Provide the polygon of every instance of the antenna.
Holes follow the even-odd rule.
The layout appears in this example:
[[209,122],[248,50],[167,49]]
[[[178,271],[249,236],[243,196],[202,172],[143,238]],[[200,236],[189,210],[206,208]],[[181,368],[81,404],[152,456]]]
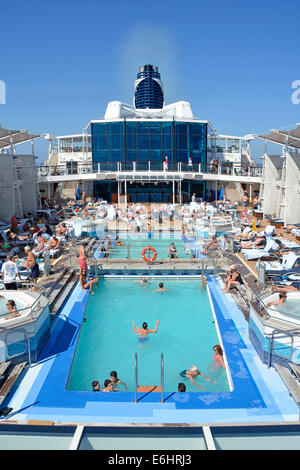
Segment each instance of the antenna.
[[149,44],[148,27],[148,0],[145,0],[145,55],[146,63],[148,63],[149,49]]

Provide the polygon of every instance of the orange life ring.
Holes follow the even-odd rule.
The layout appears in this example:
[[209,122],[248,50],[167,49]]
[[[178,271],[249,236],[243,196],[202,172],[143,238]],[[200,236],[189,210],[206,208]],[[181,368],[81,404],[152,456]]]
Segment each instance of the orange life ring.
[[[153,247],[149,246],[143,249],[141,254],[143,259],[147,262],[152,262],[156,259],[157,255],[157,251]],[[145,256],[145,252],[149,250],[151,250],[153,252],[153,256],[150,258],[149,258]]]

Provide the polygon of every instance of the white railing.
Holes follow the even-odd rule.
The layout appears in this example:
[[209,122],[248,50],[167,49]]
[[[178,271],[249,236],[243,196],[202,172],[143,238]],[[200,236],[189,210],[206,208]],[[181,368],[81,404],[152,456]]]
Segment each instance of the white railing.
[[260,177],[262,173],[262,168],[248,165],[217,164],[195,163],[190,166],[186,163],[180,162],[176,163],[170,162],[166,168],[163,162],[125,162],[103,163],[94,163],[78,164],[73,162],[72,164],[59,165],[55,166],[43,166],[37,167],[38,177],[74,175],[79,175],[107,173],[115,173],[119,174],[132,173],[162,173],[166,175],[174,173],[208,174],[215,175],[243,177]]

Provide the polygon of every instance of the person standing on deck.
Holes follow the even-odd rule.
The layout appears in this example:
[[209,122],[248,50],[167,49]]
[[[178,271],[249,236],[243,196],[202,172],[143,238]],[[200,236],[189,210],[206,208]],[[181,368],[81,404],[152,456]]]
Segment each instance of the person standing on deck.
[[24,250],[27,255],[27,259],[25,265],[27,271],[30,271],[31,278],[33,281],[35,285],[32,290],[37,292],[37,280],[40,274],[38,263],[37,264],[36,259],[29,246],[26,246]]

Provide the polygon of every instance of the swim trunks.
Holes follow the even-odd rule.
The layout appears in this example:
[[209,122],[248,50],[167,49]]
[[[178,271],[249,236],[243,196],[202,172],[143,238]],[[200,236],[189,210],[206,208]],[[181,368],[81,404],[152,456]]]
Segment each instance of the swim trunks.
[[87,266],[86,259],[84,258],[80,258],[78,259],[80,268],[87,268]]
[[33,265],[31,269],[31,278],[33,279],[37,279],[39,277],[40,273],[38,264],[37,263]]

